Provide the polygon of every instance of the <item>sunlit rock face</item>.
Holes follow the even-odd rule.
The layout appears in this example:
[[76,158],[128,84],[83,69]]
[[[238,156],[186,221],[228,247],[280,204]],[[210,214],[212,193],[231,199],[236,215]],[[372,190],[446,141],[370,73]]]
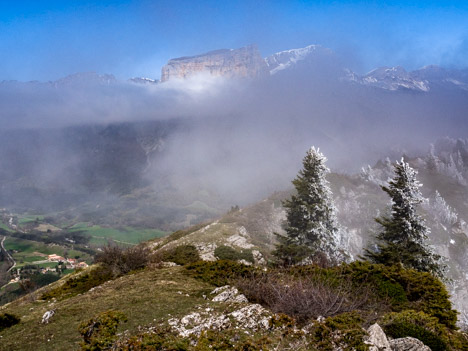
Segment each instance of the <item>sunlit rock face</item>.
[[162,68],[161,81],[164,82],[174,78],[185,79],[200,73],[208,73],[213,76],[219,76],[231,78],[236,77],[246,77],[250,78],[268,75],[267,65],[261,56],[256,45],[252,45],[237,49],[226,49],[218,50],[195,56],[172,59]]

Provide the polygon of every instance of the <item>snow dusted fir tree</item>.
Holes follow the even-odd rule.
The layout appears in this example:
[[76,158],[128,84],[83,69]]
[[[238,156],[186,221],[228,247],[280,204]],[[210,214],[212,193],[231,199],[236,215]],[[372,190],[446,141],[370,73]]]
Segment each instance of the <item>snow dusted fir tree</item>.
[[331,191],[328,182],[324,176],[330,171],[325,165],[327,158],[318,150],[311,146],[303,160],[303,167],[292,182],[295,187],[297,194],[282,203],[286,209],[287,219],[285,228],[286,236],[278,235],[279,243],[273,253],[281,265],[291,265],[308,262],[321,261],[325,259],[329,262],[335,262],[341,259],[342,255],[338,247],[339,237]]
[[390,217],[383,216],[375,219],[383,227],[383,231],[377,236],[378,242],[376,251],[366,250],[366,255],[371,261],[390,265],[401,264],[406,268],[412,268],[419,271],[430,272],[436,276],[443,277],[445,269],[440,256],[434,253],[426,243],[429,231],[424,221],[416,212],[415,206],[423,202],[423,198],[419,189],[422,185],[416,178],[417,172],[402,158],[400,162],[397,161],[394,167],[395,176],[387,186],[381,187],[391,198],[392,208]]

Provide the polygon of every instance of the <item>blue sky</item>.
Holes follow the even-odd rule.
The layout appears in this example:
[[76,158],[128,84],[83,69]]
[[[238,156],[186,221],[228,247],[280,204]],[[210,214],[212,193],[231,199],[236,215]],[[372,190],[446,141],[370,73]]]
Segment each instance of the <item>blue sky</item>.
[[8,1],[0,0],[0,80],[52,80],[77,72],[93,71],[113,74],[122,79],[137,76],[159,78],[161,67],[169,58],[192,55],[220,48],[234,48],[256,43],[264,56],[283,50],[315,44],[331,48],[346,60],[349,66],[360,73],[385,65],[401,65],[408,69],[414,69],[429,64],[463,68],[468,67],[468,1],[240,1],[94,1],[82,0],[42,1]]

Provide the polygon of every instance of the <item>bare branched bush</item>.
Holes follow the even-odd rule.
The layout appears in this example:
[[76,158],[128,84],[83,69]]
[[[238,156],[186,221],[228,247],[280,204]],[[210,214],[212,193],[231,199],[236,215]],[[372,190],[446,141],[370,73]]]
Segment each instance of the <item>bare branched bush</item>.
[[328,278],[318,274],[298,277],[294,277],[288,274],[274,273],[262,273],[238,280],[236,284],[250,301],[255,301],[267,307],[276,313],[284,313],[294,318],[301,323],[320,316],[327,317],[360,309],[369,304],[370,289],[364,286],[360,288],[355,288],[349,280]]
[[128,248],[124,248],[116,245],[108,244],[102,250],[102,251],[95,256],[95,262],[100,263],[106,268],[110,270],[115,278],[116,277],[137,269],[143,268],[149,263],[149,250],[141,245]]

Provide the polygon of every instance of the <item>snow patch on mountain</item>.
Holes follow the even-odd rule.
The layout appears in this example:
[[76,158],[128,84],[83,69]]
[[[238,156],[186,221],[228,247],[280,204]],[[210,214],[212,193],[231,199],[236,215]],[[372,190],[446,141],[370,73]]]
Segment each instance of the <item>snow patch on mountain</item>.
[[293,67],[297,62],[302,61],[306,59],[311,55],[315,53],[322,53],[331,54],[332,51],[319,45],[309,45],[309,46],[302,48],[287,50],[276,53],[264,59],[267,65],[271,75],[273,75],[280,71]]
[[459,89],[468,91],[468,82],[462,71],[456,70],[447,70],[438,66],[430,65],[414,71],[408,72],[401,66],[391,67],[382,67],[375,69],[363,76],[357,74],[348,69],[345,69],[345,75],[344,79],[353,82],[363,85],[370,86],[392,91],[401,90],[410,90],[414,91],[427,92],[436,88],[451,89]]
[[404,89],[427,92],[431,89],[428,81],[424,79],[419,79],[410,72],[407,72],[401,65],[396,67],[382,67],[374,70],[363,76],[359,76],[351,72],[352,74],[348,72],[347,76],[350,81],[353,81],[363,85],[372,86],[392,91]]

